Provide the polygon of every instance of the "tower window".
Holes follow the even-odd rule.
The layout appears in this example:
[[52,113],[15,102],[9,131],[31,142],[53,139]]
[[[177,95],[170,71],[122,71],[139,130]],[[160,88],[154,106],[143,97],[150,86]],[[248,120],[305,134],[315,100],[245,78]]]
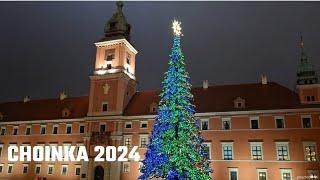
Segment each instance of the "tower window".
[[108,111],[108,103],[102,103],[102,111],[104,112]]
[[113,61],[111,60],[115,59],[115,49],[109,49],[105,51],[105,60],[108,61]]
[[107,64],[107,69],[111,69],[112,68],[111,64]]
[[128,65],[129,64],[131,63],[131,56],[128,52],[126,55],[126,59]]

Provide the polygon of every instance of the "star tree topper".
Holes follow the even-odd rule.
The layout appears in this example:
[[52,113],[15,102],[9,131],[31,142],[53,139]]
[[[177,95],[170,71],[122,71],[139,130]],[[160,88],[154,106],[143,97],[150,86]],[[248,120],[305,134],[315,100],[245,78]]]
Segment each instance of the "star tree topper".
[[174,20],[172,23],[172,27],[174,34],[174,35],[178,36],[182,36],[183,35],[181,31],[182,30],[181,26],[181,22],[177,20]]

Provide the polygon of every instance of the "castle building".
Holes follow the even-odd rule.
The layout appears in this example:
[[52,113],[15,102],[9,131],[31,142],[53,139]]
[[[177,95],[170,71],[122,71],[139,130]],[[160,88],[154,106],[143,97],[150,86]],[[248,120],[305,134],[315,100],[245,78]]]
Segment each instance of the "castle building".
[[[0,104],[0,179],[53,179],[134,180],[140,175],[139,168],[141,162],[132,161],[126,162],[94,162],[95,153],[94,146],[139,146],[138,152],[143,157],[148,141],[148,137],[152,129],[159,99],[159,91],[137,91],[137,83],[135,75],[136,56],[138,52],[130,41],[130,35],[131,27],[128,23],[122,10],[123,4],[118,2],[116,11],[105,26],[105,36],[95,43],[96,49],[95,69],[90,78],[90,92],[88,96],[80,97],[67,97],[66,93],[61,93],[59,97],[54,99],[32,100],[27,97],[22,102],[5,102]],[[305,52],[303,41],[301,41],[301,59],[298,66],[296,91],[291,90],[275,82],[268,82],[266,76],[262,77],[261,82],[242,84],[209,86],[207,81],[200,87],[192,88],[196,110],[196,117],[201,120],[201,132],[210,151],[211,166],[214,170],[212,177],[217,180],[276,180],[319,179],[320,121],[320,81],[316,72]],[[55,146],[59,145],[72,146],[86,146],[90,161],[70,162],[53,162],[49,161],[37,162],[32,161],[16,162],[8,161],[7,150],[10,145],[24,146],[28,145]]]

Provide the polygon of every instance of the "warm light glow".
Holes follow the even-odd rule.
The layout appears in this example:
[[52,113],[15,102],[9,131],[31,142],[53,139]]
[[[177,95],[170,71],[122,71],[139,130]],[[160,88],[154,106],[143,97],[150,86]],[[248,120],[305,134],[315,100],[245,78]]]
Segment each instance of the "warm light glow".
[[172,28],[175,35],[179,36],[182,35],[181,29],[182,30],[181,26],[181,22],[176,20],[174,20],[172,24]]

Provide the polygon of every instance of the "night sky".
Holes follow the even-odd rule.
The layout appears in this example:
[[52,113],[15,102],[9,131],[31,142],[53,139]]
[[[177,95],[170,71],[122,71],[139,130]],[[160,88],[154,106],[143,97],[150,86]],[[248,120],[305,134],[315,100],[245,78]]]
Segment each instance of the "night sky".
[[[259,82],[261,74],[266,74],[269,80],[282,84],[294,90],[296,77],[296,71],[299,58],[298,40],[301,32],[303,33],[306,50],[316,68],[320,68],[320,2],[314,2],[147,2],[124,2],[124,12],[128,21],[132,26],[132,42],[139,52],[136,63],[136,76],[139,83],[139,90],[147,90],[160,89],[163,74],[166,70],[168,58],[172,42],[171,21],[176,18],[182,21],[183,33],[182,45],[193,86],[201,86],[203,80],[208,79],[210,85]],[[0,78],[1,83],[0,94],[0,102],[22,100],[25,95],[30,95],[32,99],[47,98],[57,98],[60,91],[64,90],[71,96],[89,95],[89,75],[93,74],[95,54],[94,42],[104,36],[103,30],[105,24],[115,11],[115,2],[0,2],[0,9]]]

